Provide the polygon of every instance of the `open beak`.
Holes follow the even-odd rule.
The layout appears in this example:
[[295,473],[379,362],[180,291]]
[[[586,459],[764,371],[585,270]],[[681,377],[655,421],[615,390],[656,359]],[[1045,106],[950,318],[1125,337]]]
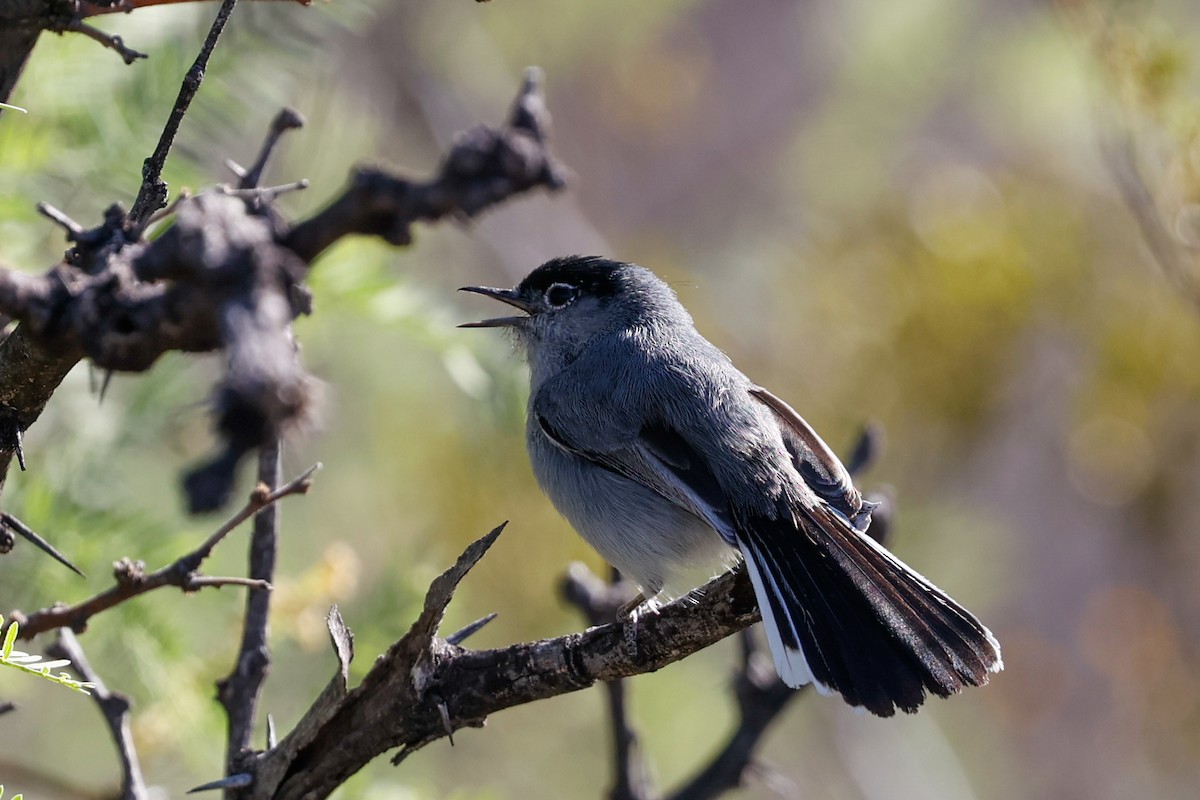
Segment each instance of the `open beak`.
[[[514,290],[485,287],[468,286],[460,288],[459,290],[483,295],[500,301],[517,308],[529,314],[533,313],[534,309],[533,305],[519,297]],[[526,316],[511,316],[479,320],[481,321],[463,323],[457,326],[461,328],[509,327],[519,326],[530,318]]]

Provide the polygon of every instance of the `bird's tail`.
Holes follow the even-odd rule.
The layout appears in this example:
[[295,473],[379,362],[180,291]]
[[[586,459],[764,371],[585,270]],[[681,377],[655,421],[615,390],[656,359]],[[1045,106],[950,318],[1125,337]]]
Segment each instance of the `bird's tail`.
[[755,589],[776,667],[783,681],[795,687],[812,682],[821,693],[839,692],[850,705],[863,707],[879,716],[892,716],[896,708],[915,713],[929,691],[944,698],[970,685],[984,685],[992,672],[1003,669],[999,645],[993,636],[972,614],[869,537],[855,531],[836,514],[815,520],[800,514],[798,519],[750,520],[740,527],[738,539]]

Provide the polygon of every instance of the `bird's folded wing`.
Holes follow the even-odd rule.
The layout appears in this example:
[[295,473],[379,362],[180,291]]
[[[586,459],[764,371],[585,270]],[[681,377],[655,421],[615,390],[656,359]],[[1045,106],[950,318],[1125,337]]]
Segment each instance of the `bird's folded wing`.
[[535,412],[536,421],[543,433],[557,446],[577,457],[584,459],[652,490],[670,502],[706,521],[730,544],[736,544],[736,535],[730,509],[723,490],[704,460],[676,430],[658,421],[645,424],[636,438],[606,450],[585,447],[574,441],[547,415]]
[[750,395],[770,410],[780,427],[785,446],[793,460],[793,465],[809,488],[838,512],[859,532],[865,531],[870,521],[870,510],[875,504],[865,504],[847,469],[822,439],[802,417],[785,402],[764,388],[755,386],[748,391]]

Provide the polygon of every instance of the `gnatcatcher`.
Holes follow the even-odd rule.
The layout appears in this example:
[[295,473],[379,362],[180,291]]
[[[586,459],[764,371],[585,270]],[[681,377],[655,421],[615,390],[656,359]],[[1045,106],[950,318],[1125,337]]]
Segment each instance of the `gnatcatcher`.
[[527,416],[527,445],[536,479],[557,508],[594,548],[652,598],[696,565],[716,566],[741,554],[749,570],[778,674],[793,688],[812,682],[821,693],[839,692],[846,702],[882,716],[917,711],[928,691],[945,698],[968,685],[983,685],[1002,665],[998,641],[972,614],[865,534],[872,512],[836,455],[791,407],[744,376],[719,349],[702,337],[671,289],[646,268],[596,257],[571,256],[545,262],[513,289],[463,287],[514,306],[524,314],[468,323],[461,327],[505,327],[514,332],[531,365],[531,388]]

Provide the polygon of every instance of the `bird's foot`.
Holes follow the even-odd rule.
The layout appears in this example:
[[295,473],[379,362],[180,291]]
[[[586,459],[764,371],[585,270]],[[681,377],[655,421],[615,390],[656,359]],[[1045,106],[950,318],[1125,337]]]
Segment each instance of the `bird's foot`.
[[618,620],[624,623],[623,631],[625,642],[632,657],[636,662],[638,656],[637,637],[638,625],[642,618],[648,615],[657,615],[662,604],[657,598],[645,598],[644,594],[639,593],[635,598],[618,610]]

